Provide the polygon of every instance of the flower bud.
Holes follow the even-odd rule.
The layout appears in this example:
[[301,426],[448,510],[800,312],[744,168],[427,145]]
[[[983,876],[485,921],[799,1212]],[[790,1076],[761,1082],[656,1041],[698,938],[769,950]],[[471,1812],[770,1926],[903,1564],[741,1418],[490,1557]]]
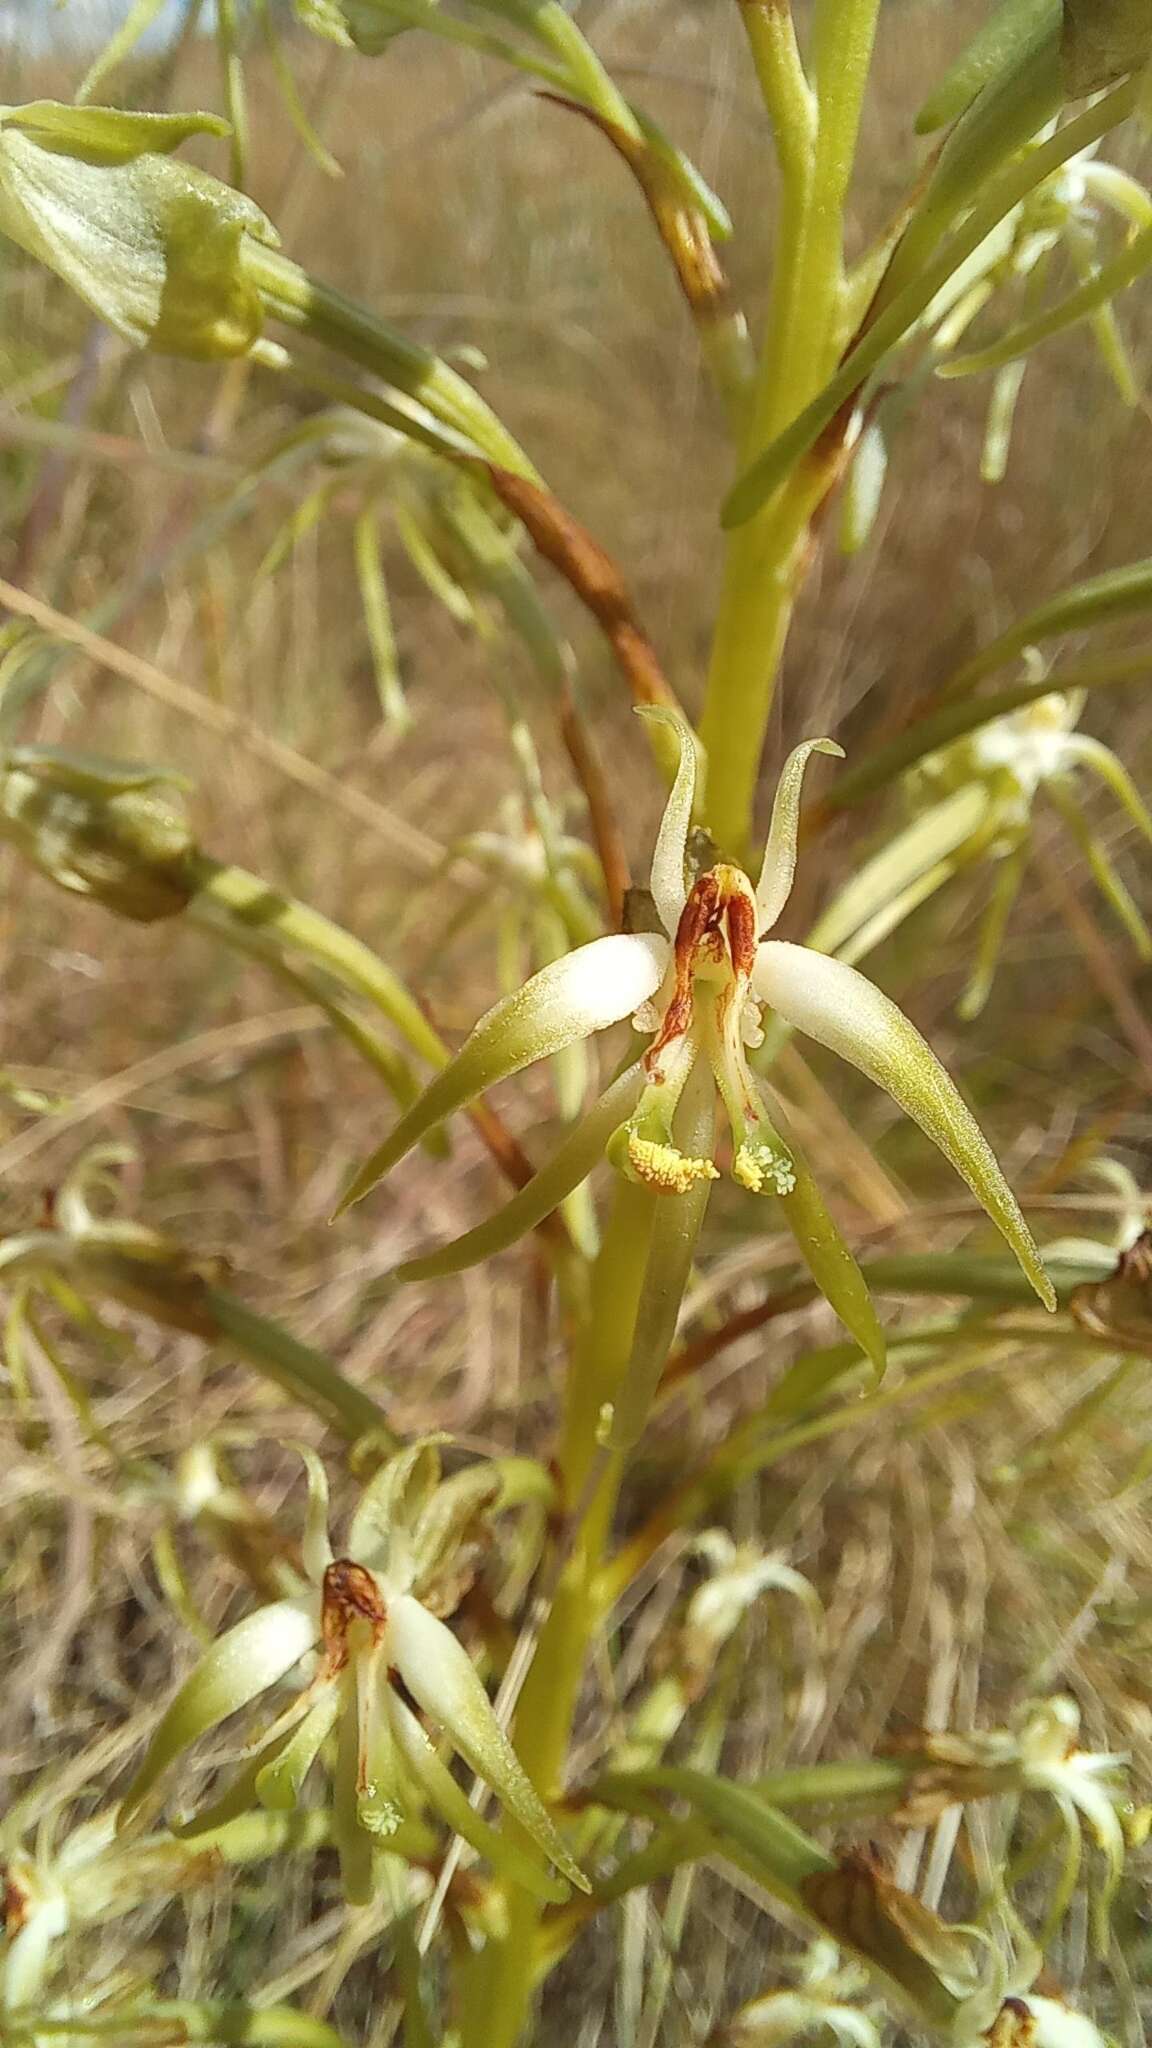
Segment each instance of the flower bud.
[[0,765],[0,833],[57,886],[95,899],[115,913],[143,923],[180,914],[200,886],[193,866],[194,842],[181,805],[166,792],[181,789],[180,779],[163,770],[129,766],[63,750],[30,746],[12,749]]
[[262,300],[244,265],[245,238],[275,246],[275,229],[255,204],[210,175],[169,156],[192,133],[223,133],[223,124],[208,115],[163,116],[41,102],[0,109],[0,231],[69,284],[100,318],[136,347],[207,360],[245,354],[261,332]]

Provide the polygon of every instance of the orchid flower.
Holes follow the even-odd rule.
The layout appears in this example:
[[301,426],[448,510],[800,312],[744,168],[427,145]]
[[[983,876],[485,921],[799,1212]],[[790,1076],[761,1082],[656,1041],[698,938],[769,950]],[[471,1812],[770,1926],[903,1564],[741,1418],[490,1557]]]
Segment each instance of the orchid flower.
[[538,1850],[575,1885],[587,1886],[520,1764],[464,1648],[434,1609],[455,1606],[461,1593],[461,1542],[478,1518],[502,1503],[503,1476],[491,1467],[475,1466],[441,1483],[436,1446],[424,1441],[391,1458],[369,1484],[353,1514],[343,1552],[334,1556],[327,1529],[327,1482],[316,1454],[301,1447],[308,1477],[309,1505],[302,1548],[305,1580],[299,1591],[256,1610],[215,1641],[164,1714],[121,1810],[121,1828],[143,1809],[168,1767],[201,1736],[306,1665],[311,1669],[295,1699],[245,1755],[242,1774],[185,1833],[212,1829],[247,1807],[293,1808],[309,1771],[334,1736],[334,1827],[348,1897],[359,1904],[372,1895],[376,1849],[403,1845],[403,1823],[427,1803],[504,1876],[553,1901],[568,1895],[536,1854],[490,1827],[471,1805],[408,1700],[441,1729],[455,1750],[496,1793]]
[[1007,924],[1022,882],[1030,848],[1034,808],[1041,794],[1053,805],[1085,857],[1098,890],[1123,926],[1142,961],[1152,960],[1152,931],[1084,812],[1075,789],[1078,778],[1086,772],[1104,782],[1144,838],[1152,843],[1152,817],[1126,768],[1106,744],[1074,730],[1084,709],[1084,693],[1054,691],[1022,709],[996,719],[921,763],[916,778],[936,793],[980,789],[987,800],[974,833],[948,856],[953,873],[974,858],[989,856],[1003,863],[984,916],[974,970],[960,1005],[960,1014],[969,1020],[981,1012],[990,992]]
[[1044,1969],[1044,1954],[1011,1912],[1007,1910],[1005,1938],[1001,1944],[986,1938],[989,1954],[981,1980],[962,1995],[952,2026],[953,2048],[1109,2048],[1108,2039],[1095,2024],[1059,1998],[1034,1992],[1032,1987]]
[[726,2048],[783,2048],[783,2044],[811,2038],[835,2043],[837,2048],[882,2048],[879,2026],[861,2007],[870,1993],[867,1972],[854,1962],[845,1962],[835,1944],[822,1938],[812,1942],[799,1967],[788,1970],[796,1979],[794,1985],[762,1993],[733,2014],[714,2036]]
[[1041,1300],[1051,1309],[1056,1299],[1031,1234],[985,1138],[952,1082],[918,1031],[889,998],[851,966],[802,946],[768,938],[790,894],[796,865],[800,795],[805,768],[813,753],[842,754],[830,739],[807,740],[788,756],[778,787],[759,881],[723,861],[689,882],[686,865],[698,770],[696,738],[676,714],[650,710],[645,714],[673,724],[679,740],[679,767],[656,840],[650,888],[662,930],[597,938],[550,964],[484,1015],[458,1053],[352,1180],[343,1207],[360,1199],[433,1128],[495,1083],[627,1017],[651,1037],[645,1053],[615,1078],[547,1165],[495,1216],[436,1253],[400,1267],[399,1278],[415,1279],[462,1270],[512,1243],[554,1210],[606,1152],[625,1174],[667,1198],[683,1198],[718,1177],[713,1157],[682,1145],[676,1118],[690,1078],[704,1074],[724,1106],[732,1138],[732,1173],[743,1188],[776,1196],[818,1286],[879,1372],[885,1344],[862,1274],[827,1210],[807,1161],[749,1068],[747,1052],[762,1041],[766,1011],[838,1054],[887,1091],[944,1153],[1004,1235]]
[[1123,1795],[1115,1780],[1128,1760],[1121,1754],[1085,1752],[1077,1747],[1081,1713],[1074,1700],[1064,1695],[1028,1704],[1022,1711],[1017,1725],[1023,1787],[1050,1793],[1061,1813],[1074,1862],[1078,1862],[1077,1821],[1082,1820],[1105,1859],[1106,1869],[1103,1903],[1107,1905],[1123,1873],[1126,1843],[1118,1807]]

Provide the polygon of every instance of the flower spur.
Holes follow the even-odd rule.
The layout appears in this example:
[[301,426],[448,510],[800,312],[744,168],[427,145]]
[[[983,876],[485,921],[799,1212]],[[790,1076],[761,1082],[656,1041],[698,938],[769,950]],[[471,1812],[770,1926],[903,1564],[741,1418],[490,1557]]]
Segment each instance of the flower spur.
[[1055,1307],[1054,1292],[1022,1213],[976,1121],[925,1040],[894,1003],[854,968],[809,948],[768,938],[790,895],[796,864],[801,785],[812,753],[842,754],[830,739],[807,740],[789,755],[779,781],[759,883],[724,861],[687,882],[686,863],[698,772],[697,743],[688,725],[667,711],[646,712],[676,726],[681,760],[654,848],[650,888],[663,932],[619,934],[596,939],[549,965],[484,1015],[450,1065],[440,1073],[353,1179],[342,1206],[358,1201],[433,1127],[494,1083],[626,1017],[654,1036],[642,1057],[617,1076],[536,1177],[493,1217],[441,1250],[400,1267],[400,1278],[417,1279],[460,1270],[506,1247],[552,1212],[605,1152],[626,1175],[673,1199],[718,1176],[714,1160],[680,1148],[673,1127],[689,1078],[703,1062],[725,1107],[733,1142],[732,1174],[746,1189],[776,1195],[818,1286],[879,1371],[884,1341],[860,1270],[830,1216],[803,1155],[748,1068],[747,1049],[761,1042],[764,1009],[850,1062],[890,1095],[942,1151],[1001,1231],[1043,1304]]

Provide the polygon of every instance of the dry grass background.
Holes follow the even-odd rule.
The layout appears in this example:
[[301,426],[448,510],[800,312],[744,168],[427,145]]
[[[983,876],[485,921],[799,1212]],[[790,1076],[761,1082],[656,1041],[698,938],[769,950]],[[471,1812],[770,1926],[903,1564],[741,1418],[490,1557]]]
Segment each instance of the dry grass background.
[[[380,731],[341,502],[268,581],[254,575],[309,472],[269,485],[216,542],[201,539],[250,461],[297,413],[260,378],[136,358],[94,338],[75,303],[20,258],[4,255],[0,346],[3,572],[198,692],[372,800],[377,824],[357,822],[262,757],[67,651],[21,734],[169,761],[192,777],[201,841],[332,913],[411,975],[446,1033],[461,1033],[494,987],[488,903],[459,929],[436,867],[439,850],[490,820],[513,779],[482,657],[397,562],[389,567],[415,730],[400,743]],[[336,1231],[325,1224],[336,1191],[388,1111],[350,1054],[276,986],[177,923],[136,930],[57,895],[2,856],[0,1057],[8,1083],[64,1099],[52,1117],[5,1102],[0,1123],[0,1223],[24,1228],[66,1163],[97,1136],[135,1146],[126,1207],[232,1266],[235,1289],[332,1353],[389,1404],[402,1429],[443,1426],[482,1446],[542,1448],[555,1398],[555,1355],[519,1292],[524,1256],[431,1288],[394,1291],[385,1278],[400,1254],[463,1229],[493,1195],[493,1170],[465,1131],[447,1171],[418,1157]],[[676,687],[697,702],[718,570],[723,448],[685,318],[632,187],[592,130],[482,66],[406,37],[376,64],[299,39],[292,52],[306,95],[348,175],[326,181],[294,142],[258,61],[252,68],[254,190],[297,258],[442,350],[468,340],[489,358],[481,387],[571,506],[619,556]],[[1130,1748],[1146,1788],[1152,1759],[1150,1478],[1123,1490],[1151,1433],[1148,1372],[1062,1435],[1116,1361],[1075,1343],[1056,1352],[1006,1334],[984,1374],[795,1453],[731,1502],[734,1531],[788,1551],[826,1599],[829,1651],[819,1658],[770,1610],[758,1620],[724,1758],[734,1772],[861,1752],[910,1726],[992,1724],[1037,1688],[1074,1691],[1094,1745]],[[819,563],[789,652],[778,745],[823,729],[858,742],[978,641],[1073,576],[1148,552],[1148,414],[1122,414],[1087,344],[1074,337],[1033,367],[1004,486],[979,483],[980,390],[939,386],[907,425],[878,534],[860,559]],[[302,1420],[225,1356],[118,1316],[113,1334],[61,1340],[115,1452],[86,1436],[44,1371],[30,1412],[6,1407],[0,1514],[5,1765],[10,1785],[138,1718],[188,1664],[193,1646],[162,1598],[147,1548],[159,1511],[133,1461],[167,1460],[217,1427],[299,1433]],[[1101,921],[1063,842],[1046,826],[992,1003],[975,1029],[953,1019],[976,912],[961,888],[918,917],[875,966],[887,988],[914,987],[917,1018],[978,1099],[1017,1185],[1051,1204],[1051,1234],[1110,1222],[1076,1194],[1085,1158],[1109,1148],[1142,1174],[1150,1131],[1149,981]],[[733,275],[755,316],[771,233],[772,179],[734,7],[617,0],[589,14],[600,52],[699,161],[736,216]],[[335,1994],[329,1968],[341,1934],[333,1880],[279,1872],[127,1926],[168,1956],[180,1992],[296,1988],[368,2040],[388,2038],[388,1986],[363,1962]],[[959,1243],[971,1218],[912,1136],[888,1127],[876,1098],[817,1061],[786,1076],[852,1238],[912,1250]],[[913,165],[909,113],[974,9],[891,0],[865,137],[861,226],[883,219]],[[672,1457],[714,1441],[831,1322],[821,1309],[786,1320],[724,1354],[676,1404],[635,1479],[638,1503]],[[707,1878],[662,2041],[688,2040],[689,2019],[755,1989],[768,1971],[768,1924],[732,1886]],[[638,863],[660,799],[603,650],[551,586],[598,710],[600,744]],[[756,1300],[784,1249],[729,1192],[718,1205],[719,1256],[692,1307],[697,1322]],[[645,1929],[630,1928],[622,1967],[608,1937],[577,1951],[580,2043],[624,2039]],[[1148,784],[1152,717],[1139,690],[1095,702],[1086,719]],[[627,1693],[690,1567],[663,1558],[615,1679]],[[858,860],[872,817],[833,834],[803,875],[809,911]],[[80,66],[62,55],[32,70],[8,52],[3,98],[72,91]],[[236,1611],[236,1580],[190,1540],[189,1576],[211,1619]],[[290,1460],[239,1456],[261,1506],[278,1515],[293,1479]],[[185,52],[172,103],[218,103],[207,46]],[[1134,1888],[1122,1903],[1128,1969],[1148,1973],[1152,1928]],[[553,791],[565,788],[561,753],[542,705],[535,726]],[[1085,1922],[1073,1916],[1061,1971],[1092,1973]],[[589,1697],[585,1757],[614,1722],[618,1699]],[[530,1144],[540,1094],[514,1089],[505,1107]],[[1140,369],[1149,364],[1139,291],[1122,315]],[[572,2009],[558,1999],[541,2041],[574,2038]],[[909,1883],[928,1844],[891,1841]],[[1138,895],[1143,858],[1115,847]]]

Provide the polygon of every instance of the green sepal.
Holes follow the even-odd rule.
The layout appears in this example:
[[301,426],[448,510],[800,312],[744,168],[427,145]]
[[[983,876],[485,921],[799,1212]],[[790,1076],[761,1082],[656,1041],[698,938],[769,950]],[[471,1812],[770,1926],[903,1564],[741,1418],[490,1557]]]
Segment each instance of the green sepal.
[[204,134],[220,137],[228,134],[228,122],[210,113],[171,114],[92,107],[42,100],[0,109],[0,128],[18,129],[46,150],[74,157],[92,165],[124,164],[147,154],[169,154],[192,136]]
[[409,1595],[400,1595],[389,1604],[389,1653],[417,1704],[441,1725],[460,1754],[495,1791],[509,1811],[569,1882],[587,1892],[588,1882],[565,1845],[524,1770],[492,1707],[475,1667],[452,1631]]
[[569,1896],[569,1888],[561,1879],[555,1878],[514,1842],[483,1819],[462,1790],[415,1717],[395,1693],[389,1703],[394,1735],[407,1769],[441,1819],[491,1864],[496,1872],[550,1903],[560,1903]]
[[1057,1308],[1055,1291],[1018,1204],[983,1133],[943,1066],[912,1023],[887,996],[851,966],[805,948],[768,940],[760,946],[754,979],[757,994],[792,1025],[852,1064],[891,1096],[945,1155],[1007,1241],[1038,1297],[1049,1310]]
[[781,1135],[791,1156],[794,1179],[791,1189],[776,1194],[796,1244],[821,1294],[869,1359],[878,1385],[886,1369],[886,1339],[862,1271],[826,1205],[820,1189],[803,1154],[787,1126],[781,1124]]
[[326,1685],[312,1707],[282,1745],[277,1746],[276,1754],[262,1763],[254,1774],[253,1789],[261,1805],[272,1811],[291,1809],[297,1805],[304,1781],[335,1724],[340,1705],[339,1693],[334,1685]]
[[510,1247],[545,1220],[597,1165],[613,1133],[635,1107],[643,1082],[643,1065],[636,1061],[606,1091],[566,1138],[550,1161],[494,1215],[441,1249],[404,1263],[395,1270],[395,1279],[407,1282],[443,1276],[465,1270]]

